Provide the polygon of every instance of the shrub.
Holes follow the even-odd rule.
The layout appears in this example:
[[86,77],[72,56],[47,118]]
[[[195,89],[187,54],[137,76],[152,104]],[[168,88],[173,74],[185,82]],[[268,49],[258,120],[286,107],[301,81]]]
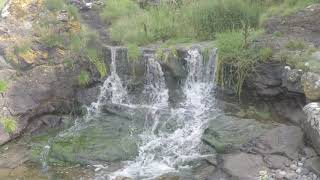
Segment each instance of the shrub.
[[7,82],[6,81],[0,80],[0,93],[4,93],[7,89]]
[[82,70],[78,76],[78,82],[81,87],[84,87],[88,85],[90,80],[90,74],[86,71]]
[[1,123],[3,127],[5,132],[11,134],[9,133],[13,133],[16,129],[17,126],[16,121],[14,118],[10,117],[1,117],[0,119],[0,123]]

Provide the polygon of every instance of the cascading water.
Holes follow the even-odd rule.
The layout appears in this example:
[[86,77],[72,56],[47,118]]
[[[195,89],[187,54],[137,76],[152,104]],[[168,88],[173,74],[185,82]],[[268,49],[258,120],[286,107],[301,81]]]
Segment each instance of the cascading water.
[[98,98],[98,102],[92,103],[88,110],[90,116],[92,113],[96,113],[99,112],[99,107],[107,102],[110,102],[114,104],[120,104],[125,102],[127,98],[127,92],[125,88],[123,87],[122,82],[120,78],[117,73],[116,64],[116,57],[117,47],[110,47],[111,53],[111,57],[110,74],[106,80],[104,82],[103,86],[101,87],[100,94]]
[[[166,173],[178,171],[180,169],[187,168],[190,161],[209,156],[200,153],[201,137],[206,124],[209,119],[208,115],[208,111],[215,111],[214,107],[214,99],[211,93],[214,85],[214,74],[211,68],[214,68],[215,54],[215,49],[206,64],[198,49],[193,49],[188,52],[190,57],[186,58],[188,69],[188,75],[183,90],[186,97],[185,101],[181,103],[179,107],[174,109],[170,109],[167,102],[167,91],[163,75],[160,64],[153,59],[149,59],[147,63],[147,67],[145,87],[144,93],[148,94],[151,99],[152,104],[149,112],[151,115],[147,115],[146,122],[152,122],[152,126],[145,126],[145,130],[140,136],[142,142],[139,147],[139,154],[134,161],[129,161],[124,168],[111,174],[110,179],[120,176],[128,177],[136,179],[152,179]],[[170,112],[169,118],[161,118],[162,112]],[[159,120],[163,121],[161,127]]]

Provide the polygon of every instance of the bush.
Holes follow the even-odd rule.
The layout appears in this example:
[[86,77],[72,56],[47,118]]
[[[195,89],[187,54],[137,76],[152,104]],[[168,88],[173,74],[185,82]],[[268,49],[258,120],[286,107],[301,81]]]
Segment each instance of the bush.
[[1,117],[0,119],[0,123],[1,123],[3,127],[5,132],[11,134],[9,133],[13,133],[16,129],[17,126],[16,121],[14,118],[10,117]]
[[81,87],[84,87],[88,85],[90,80],[90,74],[86,71],[82,70],[78,76],[78,82]]

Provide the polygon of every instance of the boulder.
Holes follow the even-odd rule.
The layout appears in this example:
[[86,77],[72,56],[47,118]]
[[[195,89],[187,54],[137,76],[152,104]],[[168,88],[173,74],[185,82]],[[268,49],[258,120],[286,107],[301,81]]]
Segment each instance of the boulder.
[[305,73],[302,77],[302,83],[304,88],[304,92],[306,96],[308,99],[313,101],[318,100],[320,99],[320,75],[315,73],[309,72],[307,73]]
[[233,150],[241,147],[241,145],[246,143],[252,139],[258,137],[268,129],[270,125],[265,125],[253,119],[243,119],[230,116],[221,115],[211,120],[210,121],[208,127],[205,131],[202,137],[203,141],[213,147],[219,152],[225,152]]
[[284,68],[285,70],[282,77],[282,86],[286,88],[289,92],[296,93],[304,94],[302,93],[304,93],[303,87],[301,82],[302,74],[303,76],[303,71],[300,69],[292,69],[288,66],[287,66]]
[[268,169],[261,156],[260,155],[256,155],[244,153],[239,153],[237,154],[232,154],[224,155],[223,158],[224,161],[223,168],[228,174],[232,176],[233,179],[244,180],[254,180],[259,179],[259,171],[263,171]]
[[77,86],[77,79],[78,71],[73,69],[69,69],[63,65],[57,65],[53,66],[38,66],[26,72],[18,72],[6,69],[0,71],[0,76],[7,76],[3,79],[7,82],[7,88],[0,98],[0,103],[2,106],[0,110],[0,116],[11,116],[15,118],[17,123],[17,129],[8,139],[8,135],[1,131],[0,136],[0,144],[2,144],[24,132],[30,123],[35,119],[43,115],[58,114],[69,114],[75,102],[75,89]]
[[252,150],[257,153],[262,154],[279,154],[287,157],[291,159],[297,159],[298,155],[299,149],[303,147],[304,143],[303,142],[303,134],[302,130],[298,127],[290,125],[281,125],[267,132],[263,135],[255,140],[254,141],[254,146]]
[[311,141],[312,146],[316,149],[315,150],[319,155],[320,151],[320,103],[317,103],[313,102],[315,103],[310,103],[303,108],[305,109],[303,109],[307,116],[307,120],[306,118],[302,123],[302,127],[306,135]]

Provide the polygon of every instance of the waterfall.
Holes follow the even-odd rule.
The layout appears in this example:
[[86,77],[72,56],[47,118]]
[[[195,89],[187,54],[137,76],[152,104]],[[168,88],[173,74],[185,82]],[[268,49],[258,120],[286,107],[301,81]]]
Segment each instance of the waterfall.
[[[114,179],[119,176],[128,177],[135,179],[152,179],[166,173],[179,171],[180,169],[189,168],[188,163],[194,160],[203,158],[208,156],[200,153],[201,142],[201,138],[207,122],[209,120],[208,111],[215,111],[214,106],[214,99],[212,93],[214,85],[214,75],[213,71],[216,51],[214,49],[209,59],[206,63],[198,49],[192,49],[188,51],[189,57],[185,59],[187,63],[188,75],[184,84],[183,92],[187,98],[176,108],[169,109],[169,106],[164,106],[167,94],[167,90],[165,87],[163,73],[159,64],[155,60],[151,58],[147,63],[145,87],[144,93],[149,92],[149,98],[151,98],[152,106],[151,116],[146,116],[146,122],[153,122],[152,126],[146,126],[144,131],[140,136],[142,142],[139,147],[139,154],[133,161],[129,161],[125,167],[109,175],[109,179]],[[165,119],[160,117],[170,111],[170,115]],[[163,125],[159,128],[160,118]]]
[[111,54],[110,75],[108,77],[104,82],[102,87],[101,87],[97,102],[92,103],[88,110],[89,114],[100,112],[99,111],[100,106],[108,102],[110,102],[114,104],[119,104],[124,103],[127,99],[127,92],[125,88],[123,87],[122,82],[118,74],[117,75],[116,62],[116,58],[117,48],[115,47],[110,47],[111,53]]

